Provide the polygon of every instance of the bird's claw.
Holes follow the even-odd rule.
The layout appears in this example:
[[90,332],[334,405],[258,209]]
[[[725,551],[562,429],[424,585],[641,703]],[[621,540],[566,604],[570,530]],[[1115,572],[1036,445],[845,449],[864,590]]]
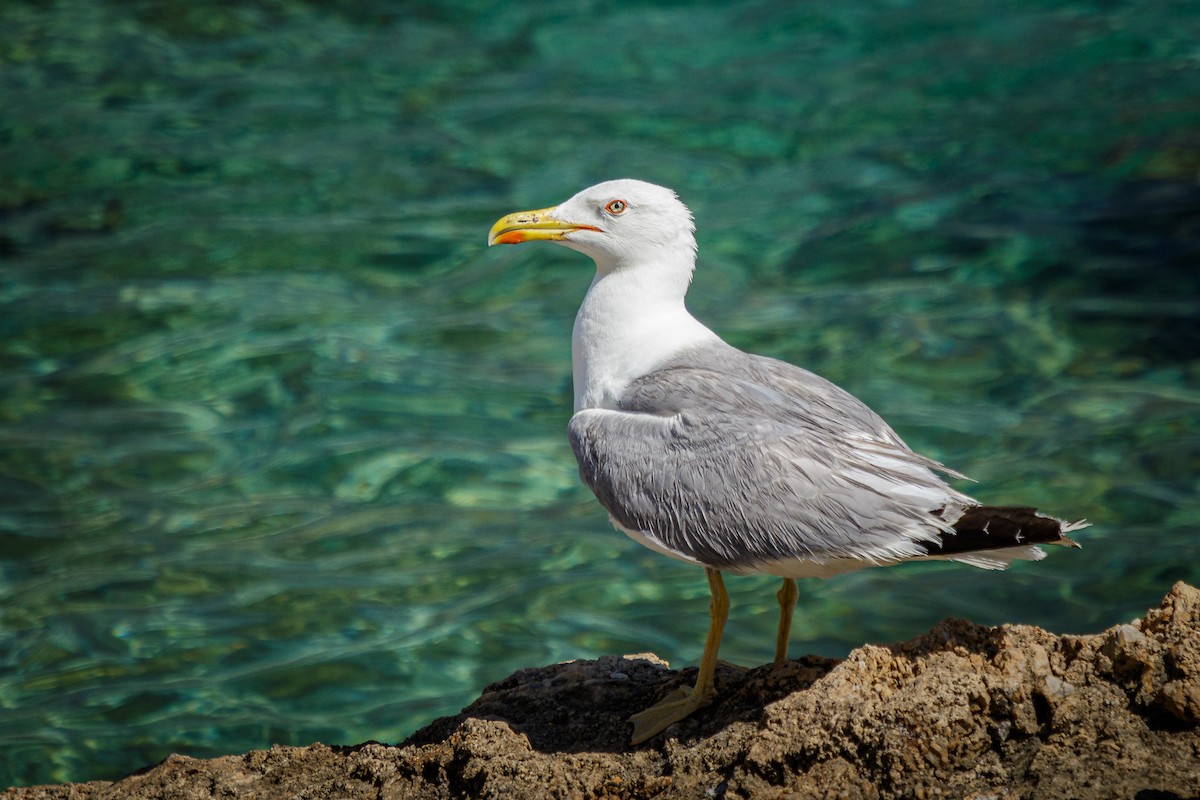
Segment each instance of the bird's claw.
[[693,688],[680,687],[649,708],[630,717],[629,721],[633,723],[634,729],[631,739],[631,744],[639,744],[661,732],[671,725],[686,718],[699,709],[711,703],[713,695],[710,691],[707,696],[697,694]]

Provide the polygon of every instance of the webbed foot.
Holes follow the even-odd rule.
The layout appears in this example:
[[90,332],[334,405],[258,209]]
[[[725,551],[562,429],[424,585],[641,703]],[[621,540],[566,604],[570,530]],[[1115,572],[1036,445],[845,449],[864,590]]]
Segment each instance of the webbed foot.
[[712,692],[705,696],[697,694],[693,688],[680,687],[649,708],[630,717],[629,721],[633,723],[634,727],[631,744],[639,744],[661,732],[671,725],[686,718],[699,709],[712,702]]

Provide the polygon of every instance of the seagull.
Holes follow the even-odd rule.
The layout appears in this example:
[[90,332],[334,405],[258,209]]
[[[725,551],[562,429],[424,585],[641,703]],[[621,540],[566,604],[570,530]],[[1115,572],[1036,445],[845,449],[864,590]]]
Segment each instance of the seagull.
[[1041,515],[1034,508],[984,506],[949,486],[942,476],[965,477],[909,448],[881,417],[848,392],[806,369],[735,349],[690,314],[684,304],[698,255],[692,214],[671,189],[624,178],[588,187],[558,206],[506,215],[489,230],[488,245],[548,241],[582,252],[594,261],[597,270],[575,318],[572,341],[574,411],[567,430],[582,481],[592,490],[618,529],[653,551],[704,568],[711,593],[710,624],[694,688],[682,687],[633,717],[632,744],[642,743],[712,702],[718,650],[730,605],[721,573],[770,575],[781,578],[775,662],[785,661],[799,578],[826,577],[868,567],[939,558],[987,569],[1005,569],[1013,560],[1040,560],[1045,554],[1036,544],[1079,546],[1065,535],[1088,525]]

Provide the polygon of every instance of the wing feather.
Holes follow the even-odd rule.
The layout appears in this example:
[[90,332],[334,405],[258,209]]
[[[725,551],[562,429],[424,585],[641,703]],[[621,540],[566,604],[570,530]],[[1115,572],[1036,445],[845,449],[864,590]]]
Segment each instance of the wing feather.
[[586,409],[572,417],[568,432],[584,479],[620,526],[658,549],[687,560],[734,571],[755,571],[763,565],[799,560],[821,563],[852,559],[869,564],[923,556],[952,526],[931,512],[974,504],[935,474],[942,466],[911,451],[877,415],[854,397],[818,376],[787,364],[744,354],[723,343],[681,356],[631,383],[615,409]]

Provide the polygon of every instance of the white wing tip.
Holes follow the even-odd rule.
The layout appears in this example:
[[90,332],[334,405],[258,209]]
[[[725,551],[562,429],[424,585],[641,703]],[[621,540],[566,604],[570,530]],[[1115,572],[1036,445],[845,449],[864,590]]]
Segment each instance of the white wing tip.
[[1046,552],[1035,546],[1026,546],[986,551],[977,551],[943,557],[949,560],[983,569],[996,570],[1005,570],[1015,561],[1040,561],[1046,557]]

